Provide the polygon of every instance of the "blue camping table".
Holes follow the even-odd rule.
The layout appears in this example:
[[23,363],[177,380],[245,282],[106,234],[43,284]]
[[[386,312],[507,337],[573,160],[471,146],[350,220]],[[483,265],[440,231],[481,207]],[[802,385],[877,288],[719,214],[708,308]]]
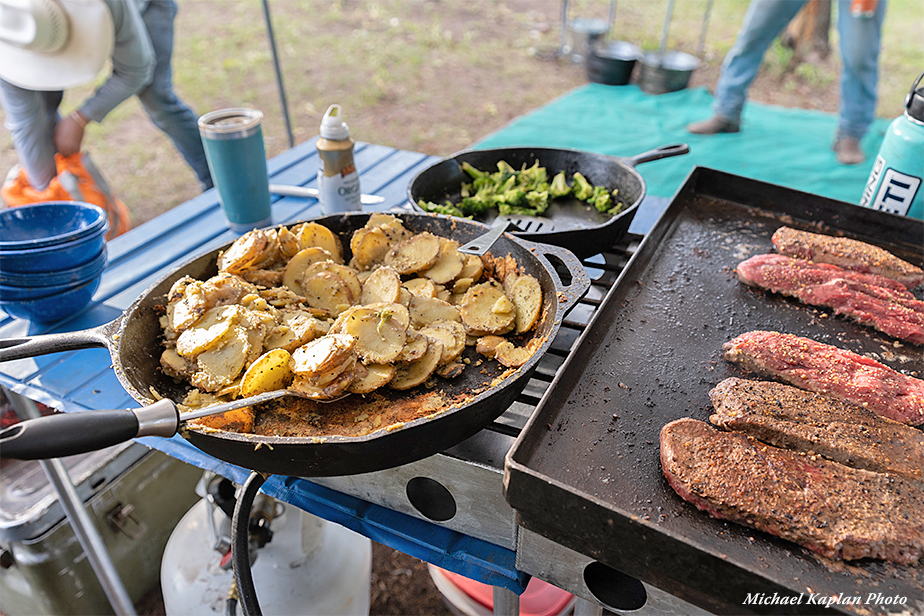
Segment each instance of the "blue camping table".
[[[0,311],[0,339],[86,329],[104,324],[120,316],[150,285],[192,256],[210,251],[238,237],[227,229],[214,188],[109,242],[109,262],[92,304],[62,322],[46,325],[13,318]],[[300,477],[270,477],[262,490],[269,495],[328,520],[337,522],[388,546],[467,577],[520,594],[529,577],[516,569],[516,550],[481,539],[339,492]],[[0,364],[0,384],[16,393],[64,412],[98,409],[134,408],[137,404],[118,382],[108,350],[100,348],[65,352]],[[411,178],[440,158],[378,145],[358,143],[355,156],[364,193],[381,195],[385,202],[366,209],[385,210],[407,207],[406,190]],[[317,153],[313,138],[269,160],[270,183],[303,186],[316,185]],[[243,484],[251,471],[211,458],[177,436],[170,439],[148,437],[138,441],[183,461]],[[316,199],[274,196],[273,210],[274,224],[285,224],[322,215]],[[643,204],[629,232],[645,233],[666,205],[667,199],[649,198]]]

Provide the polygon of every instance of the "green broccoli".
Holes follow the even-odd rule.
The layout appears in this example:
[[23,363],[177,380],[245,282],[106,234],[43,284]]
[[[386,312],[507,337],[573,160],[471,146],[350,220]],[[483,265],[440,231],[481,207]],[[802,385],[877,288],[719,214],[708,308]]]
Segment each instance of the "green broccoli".
[[549,195],[548,191],[532,191],[526,194],[526,201],[533,210],[535,215],[540,215],[545,212],[549,205]]
[[464,171],[470,175],[473,179],[477,180],[483,178],[487,178],[490,174],[486,172],[481,171],[477,169],[467,162],[463,162],[461,166]]
[[580,172],[575,172],[573,175],[573,179],[572,192],[576,198],[582,201],[589,201],[593,196],[594,192],[594,188]]
[[425,211],[433,213],[455,216],[460,217],[464,217],[464,212],[450,202],[449,200],[444,204],[438,204],[431,202],[426,202],[422,200],[419,200],[418,205]]
[[612,198],[606,187],[600,186],[595,186],[593,189],[593,194],[589,201],[593,204],[596,209],[601,212],[607,212],[612,206]]
[[551,197],[561,197],[570,194],[572,188],[568,186],[564,171],[562,171],[555,176],[550,184],[548,192]]

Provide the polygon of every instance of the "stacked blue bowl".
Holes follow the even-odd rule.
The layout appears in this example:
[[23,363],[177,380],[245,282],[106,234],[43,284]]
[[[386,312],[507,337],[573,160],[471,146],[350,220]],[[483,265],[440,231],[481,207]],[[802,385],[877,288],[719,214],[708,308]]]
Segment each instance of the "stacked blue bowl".
[[99,287],[101,275],[107,264],[106,234],[109,228],[106,212],[95,205],[70,201],[56,201],[21,206],[0,211],[0,309],[15,317],[43,322],[59,320],[85,306]]

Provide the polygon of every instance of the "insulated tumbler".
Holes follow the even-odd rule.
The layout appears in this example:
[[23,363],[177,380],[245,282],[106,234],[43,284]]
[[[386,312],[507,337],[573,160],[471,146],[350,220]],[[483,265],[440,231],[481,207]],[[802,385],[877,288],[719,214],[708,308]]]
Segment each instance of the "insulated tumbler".
[[211,112],[199,117],[198,124],[213,182],[219,193],[219,199],[230,229],[239,233],[244,233],[253,229],[270,225],[272,218],[266,157],[261,126],[263,114],[257,110],[242,108],[231,108]]

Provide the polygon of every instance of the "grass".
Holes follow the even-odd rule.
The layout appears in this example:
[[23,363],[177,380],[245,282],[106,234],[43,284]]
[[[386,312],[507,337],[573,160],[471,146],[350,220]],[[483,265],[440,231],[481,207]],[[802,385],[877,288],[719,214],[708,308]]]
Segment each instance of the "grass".
[[[582,66],[540,59],[559,44],[561,0],[269,0],[296,144],[315,136],[323,112],[332,103],[340,103],[356,139],[445,156],[465,147],[518,117],[587,82]],[[259,108],[265,113],[264,136],[268,157],[289,148],[260,1],[256,0],[182,0],[177,20],[173,70],[177,92],[199,113],[235,105]],[[117,194],[131,207],[137,224],[196,195],[197,182],[168,140],[151,125],[138,103],[131,99],[112,112],[103,124],[90,126],[85,145]],[[909,86],[924,64],[924,45],[919,34],[924,23],[924,4],[919,0],[890,0],[883,35],[878,115],[887,118],[899,116]],[[774,48],[765,58],[766,70],[751,89],[752,100],[835,112],[839,64],[835,29],[832,29],[832,59],[818,66],[801,65],[788,72],[785,50]],[[748,6],[745,0],[715,0],[707,24],[702,67],[694,74],[690,87],[712,87]],[[654,50],[659,44],[668,0],[623,0],[618,2],[612,37]],[[708,0],[685,0],[675,4],[666,48],[697,54]],[[570,0],[570,17],[608,17],[608,0]],[[16,163],[8,132],[0,132],[0,173]],[[68,112],[92,91],[89,86],[67,92],[63,109]]]

